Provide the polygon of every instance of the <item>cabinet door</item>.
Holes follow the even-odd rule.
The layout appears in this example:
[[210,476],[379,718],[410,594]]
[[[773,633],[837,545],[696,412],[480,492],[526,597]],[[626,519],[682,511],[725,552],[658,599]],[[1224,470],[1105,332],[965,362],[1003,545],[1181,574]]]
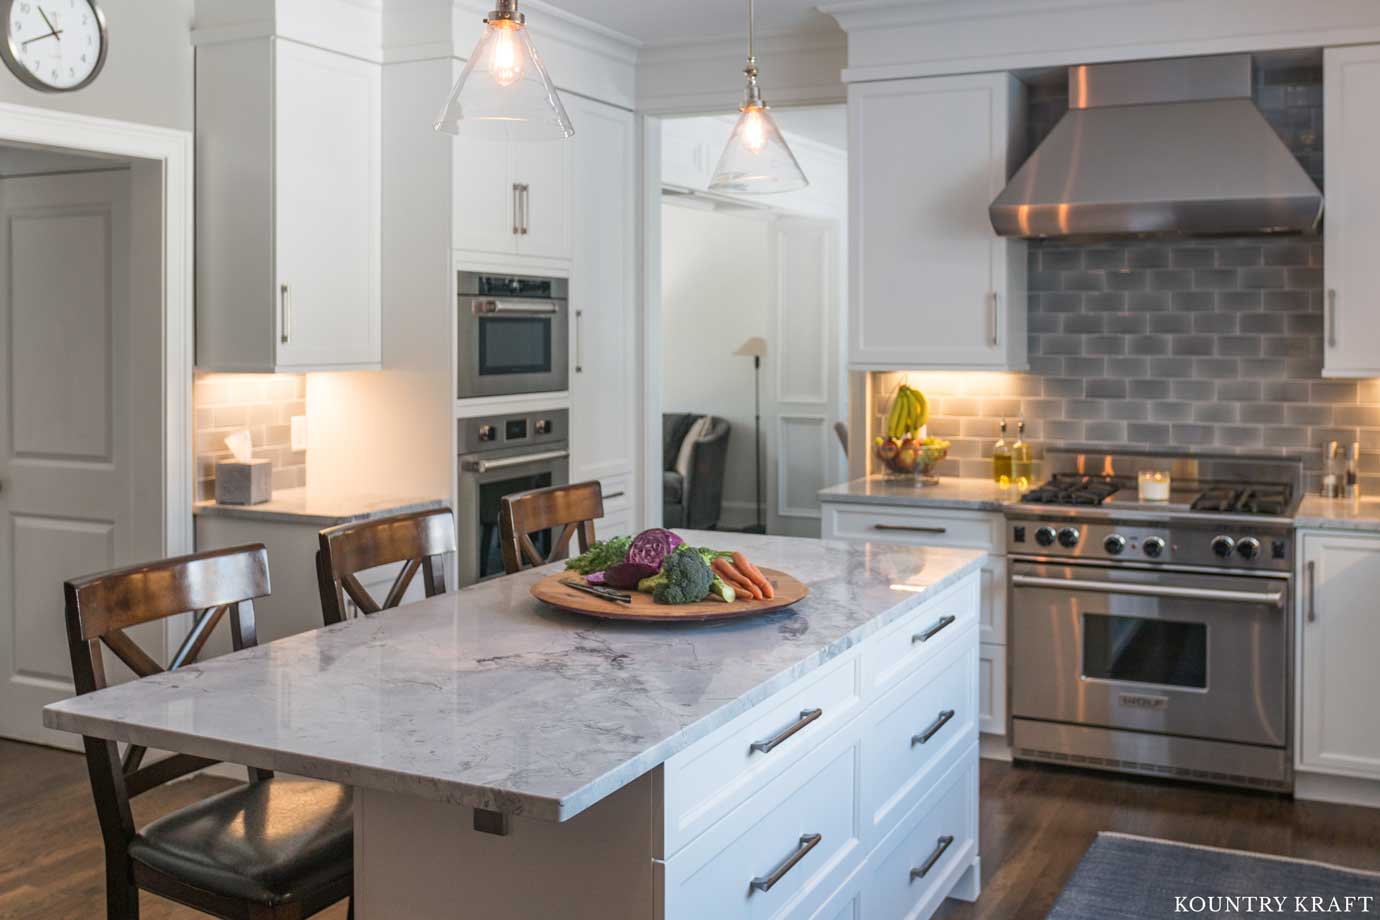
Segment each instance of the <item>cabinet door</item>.
[[1380,645],[1380,620],[1375,601],[1380,595],[1380,538],[1311,533],[1304,538],[1304,571],[1301,579],[1299,757],[1300,768],[1357,776],[1380,776],[1380,670],[1376,667],[1375,654]]
[[1372,45],[1325,50],[1325,167],[1327,200],[1324,227],[1324,253],[1326,298],[1324,322],[1324,376],[1380,376],[1380,353],[1374,345],[1380,333],[1380,312],[1373,307],[1380,294],[1380,261],[1373,256],[1380,237],[1380,175],[1375,168],[1375,152],[1380,149],[1380,122],[1374,115],[1380,107],[1380,46]]
[[378,65],[279,39],[275,40],[275,237],[277,292],[276,365],[283,369],[377,366],[381,359],[380,260],[381,139],[380,106],[381,74]]
[[995,236],[987,208],[1008,181],[1008,158],[1021,121],[1020,83],[1002,73],[854,85],[849,91],[850,255],[850,365],[855,369],[983,368],[1016,370],[1026,368],[1025,244]]
[[452,244],[455,249],[508,254],[516,252],[518,227],[517,192],[509,172],[509,144],[502,142],[485,141],[458,137],[453,139],[453,211]]
[[614,476],[631,471],[637,406],[633,359],[636,337],[633,309],[636,273],[635,216],[634,119],[630,112],[593,102],[571,99],[571,113],[580,126],[572,140],[580,183],[574,188],[575,212],[579,217],[571,275],[571,422],[572,478],[579,480]]
[[[546,143],[515,143],[510,146],[510,180],[522,186],[519,198],[521,209],[517,250],[522,255],[564,259],[571,258],[571,208],[570,195],[573,184],[570,180],[573,149],[585,129],[582,125],[571,140]],[[598,116],[593,116],[588,130],[606,135],[608,126],[596,123]],[[582,171],[582,183],[602,188],[603,182],[591,182],[588,174]],[[600,147],[609,142],[604,138],[594,138],[591,147]],[[601,209],[614,203],[590,201],[590,206]],[[589,106],[576,106],[583,111],[589,111]],[[609,171],[600,168],[601,177]],[[621,158],[615,151],[613,156],[621,162]]]

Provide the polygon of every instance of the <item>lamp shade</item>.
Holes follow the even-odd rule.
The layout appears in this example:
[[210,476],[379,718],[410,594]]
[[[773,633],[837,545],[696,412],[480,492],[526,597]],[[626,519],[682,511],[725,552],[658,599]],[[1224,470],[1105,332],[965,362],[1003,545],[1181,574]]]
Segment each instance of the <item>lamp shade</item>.
[[733,353],[736,356],[764,357],[767,353],[767,343],[765,339],[761,337],[750,337],[741,344]]
[[485,21],[484,31],[435,123],[436,130],[463,137],[499,141],[561,140],[573,136],[574,128],[521,19],[491,18]]
[[806,188],[808,181],[766,106],[759,102],[744,105],[727,144],[719,160],[709,186],[711,191],[745,194],[764,194],[790,191]]

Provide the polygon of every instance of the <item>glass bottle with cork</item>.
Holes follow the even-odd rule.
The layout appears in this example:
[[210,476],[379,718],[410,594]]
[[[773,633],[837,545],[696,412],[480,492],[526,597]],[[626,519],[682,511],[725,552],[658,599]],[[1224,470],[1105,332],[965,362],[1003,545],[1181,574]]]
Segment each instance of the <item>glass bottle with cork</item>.
[[1018,432],[1017,439],[1011,447],[1012,476],[1016,486],[1022,492],[1027,491],[1032,486],[1033,472],[1033,463],[1030,448],[1024,437],[1025,423],[1023,417],[1018,420]]
[[1003,488],[1010,488],[1013,474],[1012,463],[1012,449],[1010,444],[1006,439],[1008,429],[1007,420],[1003,418],[1000,425],[1000,436],[993,448],[993,481]]

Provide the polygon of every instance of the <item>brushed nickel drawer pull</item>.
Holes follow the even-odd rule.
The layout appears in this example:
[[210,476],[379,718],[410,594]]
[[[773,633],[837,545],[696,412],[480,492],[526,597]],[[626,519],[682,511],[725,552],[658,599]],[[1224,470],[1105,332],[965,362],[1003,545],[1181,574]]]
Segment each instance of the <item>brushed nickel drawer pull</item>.
[[955,710],[950,709],[941,711],[935,721],[921,733],[913,736],[911,740],[912,746],[919,744],[925,744],[945,725],[956,715]]
[[290,344],[292,332],[292,306],[290,285],[284,282],[280,287],[281,314],[280,321],[281,330],[280,339],[281,344]]
[[1310,560],[1306,564],[1307,602],[1307,611],[1306,616],[1307,622],[1315,622],[1317,618],[1316,609],[1316,560]]
[[947,533],[947,528],[943,527],[925,526],[901,525],[879,523],[872,526],[875,530],[882,531],[908,532],[941,535]]
[[920,867],[910,869],[910,878],[912,882],[925,876],[934,866],[956,839],[951,835],[946,835],[939,838],[935,849]]
[[627,493],[624,491],[618,491],[602,495],[603,499],[608,500],[616,499],[624,496]]
[[802,711],[798,720],[771,738],[754,742],[750,745],[750,750],[765,754],[770,752],[780,744],[822,716],[823,708],[816,708]]
[[952,615],[944,615],[935,624],[923,632],[912,635],[912,643],[919,642],[926,642],[947,627],[956,621],[956,616]]
[[773,887],[822,840],[822,834],[815,833],[801,836],[796,850],[774,870],[769,875],[756,877],[750,882],[750,889],[768,892]]

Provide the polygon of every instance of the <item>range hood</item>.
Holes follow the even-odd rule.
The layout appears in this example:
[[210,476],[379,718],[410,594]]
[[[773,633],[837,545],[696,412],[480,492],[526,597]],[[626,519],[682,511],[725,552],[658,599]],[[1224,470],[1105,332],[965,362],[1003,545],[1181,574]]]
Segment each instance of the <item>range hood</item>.
[[1068,76],[1070,110],[1022,166],[990,208],[991,221],[998,235],[1028,238],[1110,236],[1201,236],[1315,231],[1322,213],[1323,195],[1251,101],[1252,63],[1248,54],[1071,67]]

